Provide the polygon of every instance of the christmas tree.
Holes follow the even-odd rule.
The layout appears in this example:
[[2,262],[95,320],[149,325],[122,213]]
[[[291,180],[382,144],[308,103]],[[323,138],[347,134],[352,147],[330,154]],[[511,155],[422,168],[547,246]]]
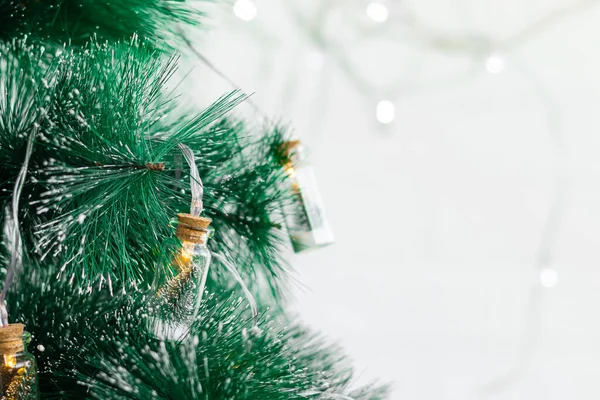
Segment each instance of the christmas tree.
[[[233,115],[232,110],[247,98],[237,91],[225,94],[203,110],[194,109],[177,96],[183,86],[173,80],[178,55],[191,41],[184,35],[188,26],[197,25],[203,16],[197,4],[176,0],[0,0],[0,179],[1,222],[3,227],[2,271],[5,284],[0,299],[0,351],[5,359],[0,375],[3,399],[49,398],[146,399],[374,399],[385,397],[385,389],[375,385],[355,388],[353,373],[340,349],[284,315],[288,267],[280,252],[286,240],[285,213],[304,207],[289,184],[292,149],[286,128],[275,124],[258,124]],[[21,342],[21,322],[28,333]]]

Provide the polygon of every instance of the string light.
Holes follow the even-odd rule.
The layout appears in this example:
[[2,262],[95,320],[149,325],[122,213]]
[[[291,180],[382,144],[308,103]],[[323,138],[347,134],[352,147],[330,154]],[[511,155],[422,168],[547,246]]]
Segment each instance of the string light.
[[383,124],[388,124],[392,122],[395,118],[395,106],[391,101],[387,100],[383,100],[378,102],[376,109],[376,117],[379,122]]
[[16,356],[15,354],[6,354],[2,357],[4,358],[4,363],[5,367],[10,368],[15,368],[17,363]]
[[494,74],[498,74],[504,71],[505,67],[505,61],[503,57],[498,54],[491,54],[487,59],[485,63],[485,66],[488,72]]
[[552,288],[557,285],[558,280],[558,276],[557,271],[551,268],[546,268],[540,271],[540,282],[543,287],[548,288]]
[[239,18],[244,21],[250,21],[256,18],[257,14],[257,7],[253,0],[237,0],[234,4],[233,9],[233,13]]
[[291,162],[290,164],[287,168],[286,166],[286,171],[291,179],[296,177],[296,173],[295,169],[291,166]]
[[367,5],[366,12],[367,16],[374,21],[380,23],[384,22],[388,19],[389,15],[389,11],[387,7],[383,4],[378,2],[372,2]]

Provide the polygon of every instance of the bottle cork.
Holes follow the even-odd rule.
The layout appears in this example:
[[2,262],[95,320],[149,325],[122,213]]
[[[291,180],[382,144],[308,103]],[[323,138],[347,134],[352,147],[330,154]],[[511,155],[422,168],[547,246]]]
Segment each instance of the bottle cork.
[[285,157],[289,157],[294,150],[301,144],[300,140],[292,140],[284,142],[280,145],[280,150],[283,154]]
[[205,242],[209,226],[212,221],[211,219],[198,216],[194,216],[190,214],[180,213],[178,216],[178,224],[176,234],[180,240],[200,244]]
[[20,323],[16,323],[14,324],[10,324],[6,327],[0,328],[0,354],[12,354],[24,351],[23,339],[24,325]]

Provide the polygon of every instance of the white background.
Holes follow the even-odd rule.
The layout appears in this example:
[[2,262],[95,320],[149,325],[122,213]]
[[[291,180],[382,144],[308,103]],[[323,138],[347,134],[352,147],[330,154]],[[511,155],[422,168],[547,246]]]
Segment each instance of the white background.
[[[366,380],[376,377],[394,383],[393,399],[537,399],[600,399],[600,90],[600,4],[560,15],[534,32],[504,43],[540,18],[573,2],[566,1],[480,0],[427,0],[386,3],[393,14],[384,25],[367,20],[364,1],[257,0],[258,15],[249,23],[236,18],[227,5],[211,19],[212,31],[203,34],[199,46],[212,61],[247,92],[256,92],[252,99],[267,113],[289,122],[309,147],[330,221],[337,236],[336,245],[290,259],[311,291],[298,291],[298,307],[305,321],[343,343]],[[409,9],[428,28],[419,35],[459,39],[460,46],[449,50],[423,42],[410,28],[397,35],[389,29]],[[384,127],[375,120],[375,104],[389,98],[397,108],[394,122]],[[315,21],[325,7],[327,14],[319,26],[336,45],[324,48],[314,43]],[[199,69],[192,74],[221,92],[231,88],[213,73]],[[464,45],[473,34],[506,44],[477,51]],[[485,66],[488,52],[498,52],[506,66],[500,74],[489,73]],[[549,268],[559,273],[556,286],[546,289],[540,285],[539,271]],[[350,77],[336,58],[343,51],[362,82]],[[207,98],[208,89],[201,87],[202,97]]]

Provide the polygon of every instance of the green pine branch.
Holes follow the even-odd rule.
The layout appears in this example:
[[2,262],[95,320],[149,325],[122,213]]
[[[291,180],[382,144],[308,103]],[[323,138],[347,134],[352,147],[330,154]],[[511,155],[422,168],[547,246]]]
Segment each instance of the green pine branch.
[[134,34],[150,41],[154,47],[161,49],[179,45],[183,42],[178,33],[177,24],[189,26],[197,25],[203,20],[204,14],[199,8],[200,0],[129,0],[109,1],[87,0],[0,0],[0,39],[11,40],[16,37],[35,37],[47,43],[82,45],[88,42],[91,37],[95,37],[113,42],[130,38]]
[[[36,124],[40,127],[31,163],[25,206],[24,231],[34,233],[28,246],[51,265],[59,262],[57,270],[75,283],[87,286],[100,277],[110,286],[117,282],[138,286],[148,285],[160,263],[168,260],[173,246],[165,245],[173,235],[172,222],[178,212],[187,212],[190,200],[188,167],[182,163],[177,143],[185,143],[194,150],[205,187],[205,215],[212,218],[216,234],[209,246],[236,263],[250,285],[264,277],[274,295],[279,295],[285,264],[279,255],[283,229],[276,213],[287,194],[281,187],[286,175],[271,150],[286,139],[279,129],[269,128],[271,132],[253,131],[242,122],[223,117],[246,97],[236,92],[228,93],[200,113],[183,106],[173,97],[164,97],[177,62],[173,57],[164,62],[158,52],[141,40],[135,39],[115,44],[92,43],[82,49],[69,47],[48,57],[38,46],[17,41],[5,47],[7,56],[14,60],[16,70],[22,64],[39,66],[27,76],[27,86],[7,75],[0,76],[0,81],[16,99],[30,99],[39,106],[30,111],[31,105],[27,101],[7,102],[11,107],[0,108],[0,120],[10,121],[0,133],[0,154],[19,154],[18,148],[23,146],[22,136]],[[3,199],[8,201],[14,177],[19,169],[18,156],[3,173]],[[222,284],[231,280],[216,268],[215,275]],[[19,123],[14,122],[15,114],[23,117]],[[26,57],[15,57],[21,51]]]
[[151,308],[153,293],[136,293],[108,295],[106,290],[89,292],[73,286],[64,278],[57,281],[46,271],[36,268],[34,273],[21,277],[9,295],[9,307],[13,320],[24,323],[34,337],[30,347],[38,362],[42,398],[153,399],[289,399],[328,399],[340,394],[355,399],[382,399],[386,388],[373,385],[354,389],[354,375],[348,361],[339,348],[300,326],[287,327],[277,317],[264,315],[255,327],[242,299],[207,297],[202,306],[199,319],[181,341],[161,340],[150,331],[156,311]]

